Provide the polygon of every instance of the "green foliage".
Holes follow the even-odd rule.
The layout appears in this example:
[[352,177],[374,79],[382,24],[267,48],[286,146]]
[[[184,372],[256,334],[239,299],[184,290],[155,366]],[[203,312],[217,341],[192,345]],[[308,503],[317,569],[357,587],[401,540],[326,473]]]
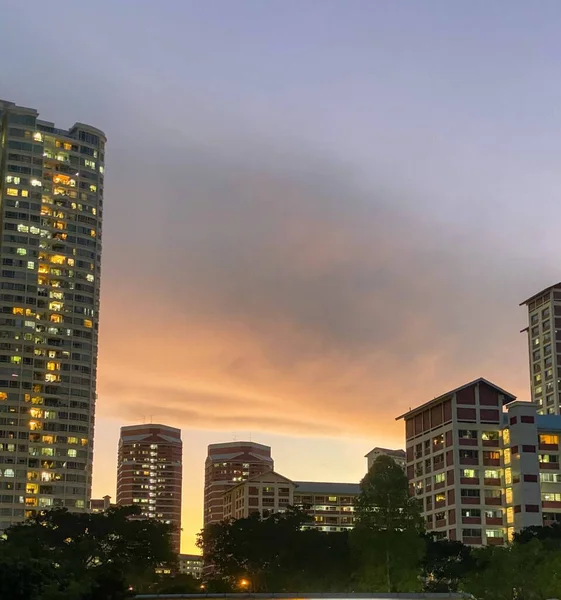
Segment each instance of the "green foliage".
[[137,518],[140,511],[133,507],[110,508],[106,513],[70,513],[64,508],[38,514],[35,518],[9,528],[4,538],[0,540],[0,599],[8,600],[119,600],[132,595],[128,587],[147,572],[153,573],[155,567],[161,564],[173,564],[175,558],[170,541],[171,526],[156,521]]
[[351,535],[351,541],[355,565],[354,579],[357,590],[368,592],[411,592],[419,590],[421,586],[421,580],[419,576],[420,563],[425,551],[425,543],[422,537],[422,523],[419,506],[416,500],[410,497],[407,478],[402,470],[389,456],[379,456],[361,482],[361,491],[355,506],[356,525]]
[[429,535],[425,535],[426,551],[422,562],[424,582],[424,591],[438,593],[457,592],[462,581],[474,566],[474,560],[471,553],[471,548],[457,541],[445,540],[435,540]]

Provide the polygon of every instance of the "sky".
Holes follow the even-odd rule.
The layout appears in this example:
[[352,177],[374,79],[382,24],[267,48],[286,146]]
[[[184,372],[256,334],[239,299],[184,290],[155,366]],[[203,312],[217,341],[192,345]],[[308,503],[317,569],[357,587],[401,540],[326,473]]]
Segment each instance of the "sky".
[[120,425],[153,421],[181,427],[184,444],[183,551],[191,551],[202,522],[203,469],[207,443],[247,439],[271,445],[277,472],[296,480],[359,481],[366,469],[365,453],[375,446],[403,447],[403,424],[395,416],[481,375],[526,400],[529,389],[524,309],[518,303],[561,279],[560,256],[561,45],[559,1],[411,0],[99,0],[95,2],[0,2],[0,98],[39,109],[41,117],[65,128],[80,120],[107,132],[99,371],[93,494],[115,496],[117,440]]

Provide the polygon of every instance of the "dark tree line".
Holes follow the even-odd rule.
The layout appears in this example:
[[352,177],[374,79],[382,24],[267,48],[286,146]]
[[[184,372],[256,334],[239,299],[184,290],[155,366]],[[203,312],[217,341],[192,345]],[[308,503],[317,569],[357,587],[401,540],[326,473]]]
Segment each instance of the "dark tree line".
[[[23,523],[10,527],[0,539],[0,599],[5,600],[120,600],[133,596],[140,591],[160,591],[160,587],[171,584],[172,580],[159,578],[154,571],[160,566],[173,568],[177,559],[171,547],[171,526],[156,521],[136,518],[141,512],[135,507],[110,508],[106,513],[82,514],[70,513],[63,508],[42,513]],[[191,591],[197,591],[191,578],[183,579],[183,588],[191,586]]]

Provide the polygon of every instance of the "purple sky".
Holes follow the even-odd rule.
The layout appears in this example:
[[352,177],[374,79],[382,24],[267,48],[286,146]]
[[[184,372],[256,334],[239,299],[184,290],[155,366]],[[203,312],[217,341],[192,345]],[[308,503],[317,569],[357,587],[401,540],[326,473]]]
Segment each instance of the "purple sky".
[[64,128],[79,120],[103,129],[108,137],[100,370],[94,492],[114,494],[116,440],[119,425],[151,418],[184,428],[186,488],[184,550],[190,549],[201,520],[202,466],[206,443],[251,435],[255,441],[272,444],[277,470],[293,479],[356,480],[365,472],[364,454],[374,445],[402,446],[402,428],[392,418],[407,408],[481,375],[524,398],[528,392],[524,312],[517,304],[537,290],[560,280],[561,38],[560,2],[323,0],[151,1],[41,2],[29,0],[3,6],[0,27],[0,97],[40,109],[42,117]]

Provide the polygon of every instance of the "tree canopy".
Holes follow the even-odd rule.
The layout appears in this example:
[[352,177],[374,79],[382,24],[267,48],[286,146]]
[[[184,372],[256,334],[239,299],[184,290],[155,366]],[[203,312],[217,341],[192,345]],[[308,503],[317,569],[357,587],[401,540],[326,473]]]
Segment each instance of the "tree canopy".
[[38,514],[35,518],[9,528],[0,540],[0,599],[9,600],[116,600],[129,596],[133,582],[153,573],[156,566],[173,563],[176,559],[170,542],[171,526],[157,521],[138,518],[140,511],[135,507],[110,508],[105,513],[71,513],[64,509],[57,509]]

